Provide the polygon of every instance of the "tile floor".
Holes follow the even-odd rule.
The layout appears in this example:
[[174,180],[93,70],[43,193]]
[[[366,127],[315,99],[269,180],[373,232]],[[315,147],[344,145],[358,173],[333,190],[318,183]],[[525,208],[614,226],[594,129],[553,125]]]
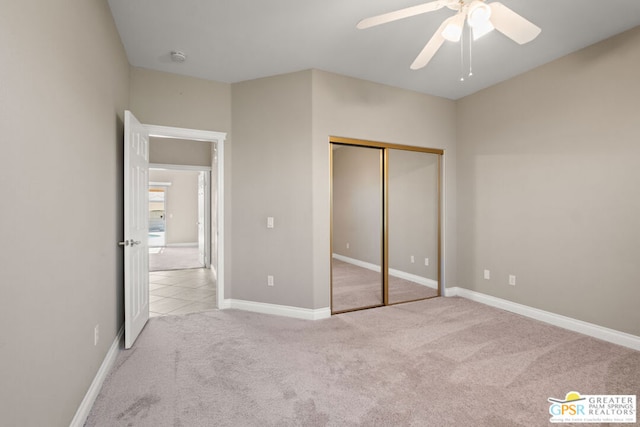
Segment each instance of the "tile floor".
[[201,268],[193,269],[149,272],[150,302],[150,316],[177,315],[216,309],[216,299],[215,282],[211,270]]

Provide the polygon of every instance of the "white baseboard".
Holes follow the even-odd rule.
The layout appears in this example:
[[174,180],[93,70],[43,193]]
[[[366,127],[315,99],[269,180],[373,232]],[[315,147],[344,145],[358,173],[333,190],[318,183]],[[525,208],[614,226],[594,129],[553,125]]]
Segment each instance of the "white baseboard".
[[[389,275],[395,277],[406,280],[435,289],[438,289],[438,285],[437,281],[419,276],[411,273],[405,272],[395,269],[389,269]],[[332,258],[354,265],[376,272],[381,272],[381,267],[378,265],[355,259],[334,253]]]
[[423,277],[409,273],[394,269],[389,269],[389,275],[398,278],[402,279],[418,284],[434,289],[438,289],[438,282],[434,280]]
[[83,427],[92,407],[101,389],[103,383],[114,364],[121,347],[122,340],[124,332],[124,327],[122,327],[117,334],[104,359],[77,411],[69,426],[72,427]]
[[332,254],[333,258],[363,268],[373,271],[377,272],[381,272],[381,266],[374,264],[348,257],[335,253]]
[[266,314],[276,315],[301,319],[310,320],[318,320],[331,317],[331,312],[329,307],[317,309],[311,309],[257,302],[232,299],[225,299],[221,308],[224,309],[230,308]]
[[164,245],[167,247],[198,247],[198,242],[194,242],[190,243],[171,243]]
[[505,310],[566,329],[636,350],[640,350],[640,337],[561,315],[520,304],[467,289],[458,287],[453,287],[445,289],[445,297],[458,296],[487,305]]

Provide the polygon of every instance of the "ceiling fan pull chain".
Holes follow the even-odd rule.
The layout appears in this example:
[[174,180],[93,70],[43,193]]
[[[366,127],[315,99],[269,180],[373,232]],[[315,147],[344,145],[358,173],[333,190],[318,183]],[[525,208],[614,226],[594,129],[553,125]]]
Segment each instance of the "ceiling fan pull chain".
[[473,40],[472,33],[472,29],[469,25],[469,72],[468,77],[472,77],[473,76],[472,65],[472,48]]
[[460,36],[460,81],[464,83],[464,33],[463,31],[461,38]]

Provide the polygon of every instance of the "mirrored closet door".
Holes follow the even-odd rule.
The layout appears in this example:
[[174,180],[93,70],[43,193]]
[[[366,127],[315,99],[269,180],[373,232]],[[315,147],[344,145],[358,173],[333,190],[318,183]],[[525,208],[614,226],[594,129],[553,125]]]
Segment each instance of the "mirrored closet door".
[[387,181],[388,195],[387,214],[388,236],[388,304],[418,300],[438,296],[439,280],[438,276],[439,256],[438,234],[439,212],[439,154],[393,149],[388,149],[387,154]]
[[333,314],[430,298],[440,296],[440,183],[442,150],[331,137],[331,189],[332,206],[331,229],[331,308]]
[[382,272],[383,248],[383,184],[382,179],[383,149],[350,145],[332,144],[332,285],[332,311],[337,312],[349,311],[383,305],[383,281]]

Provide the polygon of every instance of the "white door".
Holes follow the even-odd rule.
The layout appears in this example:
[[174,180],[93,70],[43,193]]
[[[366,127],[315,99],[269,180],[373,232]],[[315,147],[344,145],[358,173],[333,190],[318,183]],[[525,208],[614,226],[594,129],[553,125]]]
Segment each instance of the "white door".
[[146,130],[130,111],[125,111],[124,188],[124,235],[125,241],[120,243],[124,247],[125,255],[124,263],[125,275],[124,287],[125,323],[125,348],[131,348],[134,342],[142,330],[149,318],[148,227],[149,205],[148,198],[148,164],[149,136]]
[[198,176],[198,247],[199,263],[203,266],[207,267],[205,227],[206,219],[206,210],[205,208],[206,204],[205,191],[206,189],[205,172],[200,172]]

